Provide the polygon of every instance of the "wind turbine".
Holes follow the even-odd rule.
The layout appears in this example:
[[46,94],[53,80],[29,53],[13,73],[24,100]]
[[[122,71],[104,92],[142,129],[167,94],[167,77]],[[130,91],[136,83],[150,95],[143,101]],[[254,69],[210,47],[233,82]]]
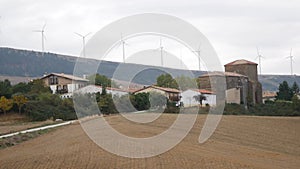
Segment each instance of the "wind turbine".
[[196,51],[192,51],[197,54],[198,58],[199,70],[200,72],[201,68],[201,61],[200,57],[201,55],[200,44],[198,48]]
[[74,33],[82,38],[83,52],[83,57],[85,58],[86,57],[85,44],[85,38],[92,33],[90,31],[88,34],[84,35],[74,32]]
[[117,47],[121,46],[122,44],[122,49],[123,63],[125,63],[126,56],[125,53],[125,45],[128,45],[123,38],[123,36],[121,33],[121,39]]
[[290,56],[286,57],[290,59],[290,63],[291,75],[293,75],[293,60],[292,51],[292,47],[290,51]]
[[260,48],[256,47],[257,51],[257,56],[255,60],[258,58],[259,60],[259,74],[261,75],[262,70],[261,67],[262,66],[261,63],[261,58],[262,58],[264,57],[260,54],[259,49]]
[[163,67],[164,66],[163,53],[164,50],[162,44],[162,38],[160,38],[160,47],[159,47],[161,59],[161,66]]
[[42,43],[42,51],[44,54],[44,41],[46,38],[44,34],[46,25],[46,23],[45,23],[42,28],[41,30],[34,30],[34,32],[40,32],[41,33]]

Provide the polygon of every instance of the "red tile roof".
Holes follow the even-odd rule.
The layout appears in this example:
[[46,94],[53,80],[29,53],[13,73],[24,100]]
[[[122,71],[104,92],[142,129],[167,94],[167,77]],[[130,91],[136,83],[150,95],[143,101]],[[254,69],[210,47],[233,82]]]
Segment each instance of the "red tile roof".
[[240,65],[257,65],[259,64],[243,59],[239,60],[237,60],[229,63],[224,66]]
[[209,90],[201,89],[190,89],[197,92],[198,92],[202,94],[213,94],[213,92]]
[[247,77],[247,76],[240,74],[232,72],[209,72],[209,73],[201,75],[200,77],[215,76],[221,76],[236,77]]
[[53,75],[61,77],[72,80],[79,81],[83,81],[88,82],[89,80],[79,77],[67,74],[61,73],[51,73],[47,75],[41,78],[41,79],[51,76],[49,75]]
[[166,88],[153,85],[152,85],[150,86],[149,86],[145,88],[135,91],[134,93],[139,92],[143,90],[148,88],[152,88],[160,90],[167,92],[174,93],[180,93],[180,90],[171,88]]
[[263,98],[274,98],[278,95],[277,94],[276,92],[272,92],[266,91],[268,92],[263,92]]

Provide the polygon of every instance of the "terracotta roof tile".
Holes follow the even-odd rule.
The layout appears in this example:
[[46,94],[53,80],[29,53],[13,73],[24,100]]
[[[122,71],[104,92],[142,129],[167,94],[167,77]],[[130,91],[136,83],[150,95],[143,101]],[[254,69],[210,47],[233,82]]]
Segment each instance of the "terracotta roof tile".
[[180,93],[180,90],[171,88],[166,88],[153,85],[152,85],[150,86],[149,86],[145,88],[135,91],[136,92],[134,93],[139,92],[145,89],[149,88],[153,87],[152,88],[160,90],[167,92],[176,93]]
[[238,65],[257,65],[259,64],[243,59],[239,60],[237,60],[229,63],[224,66]]
[[190,89],[197,92],[198,92],[202,94],[213,94],[213,92],[209,90],[203,89]]
[[62,77],[73,80],[80,81],[84,81],[88,82],[89,80],[79,77],[67,74],[61,73],[51,73],[43,77],[42,78],[42,79],[47,77],[51,75],[55,75],[61,77]]
[[234,77],[247,77],[247,76],[240,74],[232,72],[209,72],[209,73],[201,75],[200,77],[215,76],[228,76],[231,77],[229,76]]

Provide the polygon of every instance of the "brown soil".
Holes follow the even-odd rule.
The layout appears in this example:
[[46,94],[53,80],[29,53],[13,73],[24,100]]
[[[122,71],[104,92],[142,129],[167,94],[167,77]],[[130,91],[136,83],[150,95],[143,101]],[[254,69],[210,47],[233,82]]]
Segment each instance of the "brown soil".
[[[23,143],[15,146],[0,150],[0,168],[107,168],[147,168],[151,169],[156,168],[220,168],[224,169],[229,168],[299,168],[300,164],[300,117],[258,117],[236,116],[223,116],[222,120],[213,136],[205,144],[198,144],[198,138],[206,115],[200,115],[194,127],[185,139],[179,144],[168,152],[154,157],[141,159],[133,159],[116,156],[105,151],[96,145],[83,131],[79,124],[74,124],[59,128],[54,131]],[[177,116],[170,114],[165,114],[160,119],[148,124],[137,124],[129,122],[118,116],[106,117],[111,125],[116,129],[125,134],[137,137],[148,137],[164,131]]]
[[39,122],[30,122],[23,120],[10,120],[6,121],[0,121],[0,135],[2,135],[15,132],[24,130],[41,126],[53,124],[58,123],[56,122],[52,122],[54,121],[50,120]]

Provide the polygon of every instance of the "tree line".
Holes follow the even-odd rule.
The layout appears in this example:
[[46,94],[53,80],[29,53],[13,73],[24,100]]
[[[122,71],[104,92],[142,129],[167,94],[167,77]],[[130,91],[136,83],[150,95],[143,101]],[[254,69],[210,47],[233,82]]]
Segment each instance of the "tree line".
[[17,112],[24,115],[28,116],[32,121],[39,121],[46,120],[52,118],[53,120],[57,119],[70,120],[76,118],[76,114],[73,107],[73,103],[71,99],[62,99],[56,94],[52,94],[50,88],[45,86],[43,80],[37,79],[26,83],[22,82],[12,86],[9,80],[0,81],[0,113],[4,114],[12,112]]

